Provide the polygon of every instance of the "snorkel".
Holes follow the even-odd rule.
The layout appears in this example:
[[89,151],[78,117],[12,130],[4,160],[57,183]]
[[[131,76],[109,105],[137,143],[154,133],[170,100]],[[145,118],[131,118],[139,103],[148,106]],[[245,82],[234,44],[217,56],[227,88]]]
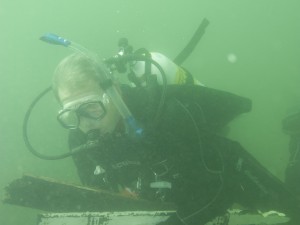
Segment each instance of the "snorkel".
[[132,114],[124,102],[119,92],[116,87],[113,83],[113,79],[112,72],[108,70],[104,63],[100,60],[98,55],[92,52],[80,45],[72,41],[66,39],[57,35],[50,33],[44,35],[39,39],[47,43],[66,47],[77,53],[83,54],[91,60],[95,65],[98,71],[99,78],[101,87],[107,94],[110,98],[124,120],[128,131],[130,134],[136,137],[140,137],[143,133],[143,129],[138,126],[136,121]]

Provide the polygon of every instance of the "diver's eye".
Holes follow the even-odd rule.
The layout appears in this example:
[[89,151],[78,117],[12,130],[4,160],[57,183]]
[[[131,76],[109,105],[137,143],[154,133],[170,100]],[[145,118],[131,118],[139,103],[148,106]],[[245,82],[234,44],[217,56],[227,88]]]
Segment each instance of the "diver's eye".
[[76,112],[73,110],[64,110],[60,112],[57,117],[58,121],[62,124],[62,126],[68,129],[76,129],[78,127],[79,123],[79,119]]
[[98,119],[102,118],[105,113],[105,110],[103,104],[100,102],[89,102],[91,103],[86,103],[81,106],[77,111],[78,115],[81,116],[87,117],[89,118]]

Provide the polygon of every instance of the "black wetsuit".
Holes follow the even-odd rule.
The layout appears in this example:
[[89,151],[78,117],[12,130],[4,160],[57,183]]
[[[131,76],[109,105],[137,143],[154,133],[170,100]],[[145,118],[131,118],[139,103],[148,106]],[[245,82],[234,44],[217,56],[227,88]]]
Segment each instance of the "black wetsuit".
[[[234,203],[240,203],[251,209],[257,208],[266,209],[279,209],[293,214],[293,209],[286,209],[286,205],[293,208],[296,203],[292,198],[285,200],[288,192],[277,179],[273,177],[248,154],[237,142],[231,141],[219,134],[220,130],[226,126],[231,120],[240,114],[251,110],[251,100],[226,92],[200,86],[188,85],[169,86],[165,94],[165,100],[156,124],[153,124],[153,118],[159,105],[160,92],[141,88],[123,87],[124,100],[139,123],[144,130],[143,137],[135,138],[122,132],[119,128],[115,133],[103,136],[101,140],[101,147],[76,154],[74,159],[80,178],[85,185],[108,189],[116,191],[121,187],[127,187],[147,199],[158,199],[176,203],[178,207],[178,216],[187,224],[195,225],[202,224],[223,213]],[[86,142],[88,137],[76,129],[70,133],[69,145],[73,148]],[[159,189],[151,188],[150,184],[156,181],[164,181],[171,184],[172,188]],[[179,219],[175,217],[165,224],[180,224]],[[281,206],[282,201],[286,202]]]

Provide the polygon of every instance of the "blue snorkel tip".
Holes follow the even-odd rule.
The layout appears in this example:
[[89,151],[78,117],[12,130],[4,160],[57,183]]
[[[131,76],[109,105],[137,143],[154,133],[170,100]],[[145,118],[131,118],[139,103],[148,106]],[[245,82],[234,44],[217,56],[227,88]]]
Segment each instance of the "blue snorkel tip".
[[136,121],[133,116],[129,116],[126,120],[126,121],[129,126],[133,131],[135,136],[137,137],[141,137],[143,136],[143,132],[144,130],[140,127],[138,126]]
[[71,41],[68,40],[57,35],[50,33],[46,33],[46,34],[40,37],[40,41],[41,40],[48,43],[57,45],[61,45],[67,47],[70,45],[71,45]]

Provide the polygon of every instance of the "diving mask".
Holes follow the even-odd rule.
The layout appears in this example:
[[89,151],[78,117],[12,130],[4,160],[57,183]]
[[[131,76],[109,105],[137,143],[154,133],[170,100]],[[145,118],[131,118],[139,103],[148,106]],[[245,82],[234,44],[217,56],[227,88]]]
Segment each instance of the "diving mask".
[[84,117],[90,119],[98,121],[103,119],[105,116],[107,112],[105,106],[105,105],[109,103],[108,97],[104,92],[103,96],[97,95],[91,95],[80,98],[74,101],[69,102],[62,107],[64,108],[60,110],[57,117],[58,120],[62,126],[68,129],[75,129],[79,127],[80,123],[80,118]]

